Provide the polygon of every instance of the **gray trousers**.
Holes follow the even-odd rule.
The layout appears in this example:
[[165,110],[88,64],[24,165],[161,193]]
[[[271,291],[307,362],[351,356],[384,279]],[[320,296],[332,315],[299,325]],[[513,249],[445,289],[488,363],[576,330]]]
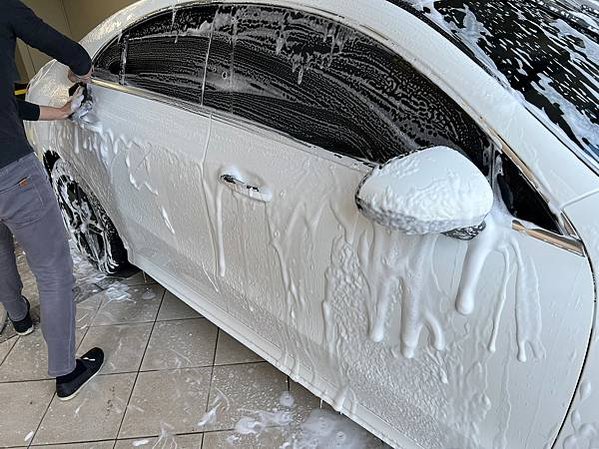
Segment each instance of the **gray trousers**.
[[48,372],[51,378],[67,374],[75,369],[75,316],[73,264],[65,228],[55,196],[43,166],[35,155],[31,154],[5,167],[0,169],[0,301],[14,322],[26,317],[27,307],[21,295],[22,285],[16,263],[14,237],[24,249],[29,266],[36,278],[40,297],[42,330],[48,349]]

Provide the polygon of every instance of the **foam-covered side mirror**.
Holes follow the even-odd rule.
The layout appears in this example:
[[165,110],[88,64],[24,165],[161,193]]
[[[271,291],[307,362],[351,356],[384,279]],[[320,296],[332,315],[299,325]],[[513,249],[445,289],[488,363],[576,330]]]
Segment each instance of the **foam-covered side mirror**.
[[434,147],[393,159],[384,165],[375,169],[363,181],[359,187],[356,196],[357,207],[366,217],[380,225],[412,235],[419,235],[444,233],[453,237],[467,240],[473,238],[484,229],[484,219],[491,211],[493,204],[493,191],[487,179],[471,161],[457,151],[446,147]]

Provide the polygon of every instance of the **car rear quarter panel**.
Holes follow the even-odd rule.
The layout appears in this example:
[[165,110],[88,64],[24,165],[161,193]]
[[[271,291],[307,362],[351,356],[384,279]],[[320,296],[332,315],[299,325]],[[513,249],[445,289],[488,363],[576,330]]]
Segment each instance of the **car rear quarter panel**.
[[564,425],[554,449],[586,449],[599,447],[599,314],[597,310],[597,298],[599,298],[599,192],[565,208],[566,213],[574,223],[585,244],[593,268],[596,291],[596,303],[594,319],[594,326],[590,345],[580,383],[575,397],[572,404],[569,416]]

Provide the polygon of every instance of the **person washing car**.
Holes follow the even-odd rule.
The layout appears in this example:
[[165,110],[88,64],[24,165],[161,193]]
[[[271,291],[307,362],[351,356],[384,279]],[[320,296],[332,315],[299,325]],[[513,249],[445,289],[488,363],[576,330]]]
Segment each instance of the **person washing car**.
[[18,334],[27,335],[33,331],[29,301],[22,296],[22,284],[17,270],[14,239],[18,241],[25,251],[28,263],[36,278],[40,297],[42,330],[48,349],[48,374],[56,379],[57,396],[63,400],[71,399],[101,368],[104,358],[103,350],[94,348],[78,360],[75,355],[75,342],[76,338],[73,265],[66,233],[58,204],[43,166],[36,156],[27,140],[21,120],[56,120],[68,118],[72,112],[70,102],[59,108],[40,106],[18,100],[14,97],[15,49],[17,38],[55,58],[70,68],[69,79],[74,82],[85,82],[91,79],[92,63],[90,57],[82,47],[46,24],[19,0],[1,0],[0,5],[0,106],[2,111],[0,118],[0,301],[4,306]]

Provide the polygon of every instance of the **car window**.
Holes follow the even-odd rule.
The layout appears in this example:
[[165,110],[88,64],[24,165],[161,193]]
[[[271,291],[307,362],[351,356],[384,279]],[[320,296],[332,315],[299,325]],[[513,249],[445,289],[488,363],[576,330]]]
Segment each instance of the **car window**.
[[207,69],[203,104],[267,126],[330,151],[375,162],[385,162],[398,155],[436,145],[444,145],[462,150],[485,171],[483,153],[490,145],[488,138],[467,114],[440,89],[399,56],[373,39],[349,27],[310,13],[278,7],[258,5],[221,5],[216,15]]
[[407,10],[437,29],[476,62],[505,85],[522,97],[539,112],[538,116],[550,126],[558,126],[589,158],[599,170],[599,84],[597,80],[599,76],[599,14],[590,1],[580,0],[546,0],[542,1],[516,0],[508,2],[490,2],[486,0],[440,0],[432,2],[424,2],[416,0],[386,0]]
[[120,35],[110,41],[98,55],[94,60],[94,78],[112,82],[119,82],[121,74],[124,47],[124,43]]
[[[436,145],[445,145],[462,152],[488,176],[493,146],[487,136],[465,112],[439,88],[399,56],[373,39],[344,25],[310,13],[262,5],[223,5],[211,4],[164,11],[140,21],[111,42],[96,58],[94,77],[139,88],[225,112],[268,127],[331,152],[381,164],[394,157]],[[504,158],[504,171],[500,178],[501,192],[508,208],[515,216],[556,232],[560,230],[545,202],[508,159]]]
[[541,197],[539,193],[535,190],[510,158],[503,154],[501,156],[501,171],[497,178],[500,193],[504,203],[509,212],[516,218],[532,223],[547,230],[560,234],[561,232],[559,223],[556,217],[551,211],[546,200]]
[[[143,89],[178,99],[200,104],[206,58],[210,41],[211,28],[216,8],[208,5],[165,10],[146,19],[128,29],[124,34],[111,43],[98,59],[97,70],[109,80],[115,80],[117,73],[120,84]],[[120,66],[117,61],[120,55]]]

